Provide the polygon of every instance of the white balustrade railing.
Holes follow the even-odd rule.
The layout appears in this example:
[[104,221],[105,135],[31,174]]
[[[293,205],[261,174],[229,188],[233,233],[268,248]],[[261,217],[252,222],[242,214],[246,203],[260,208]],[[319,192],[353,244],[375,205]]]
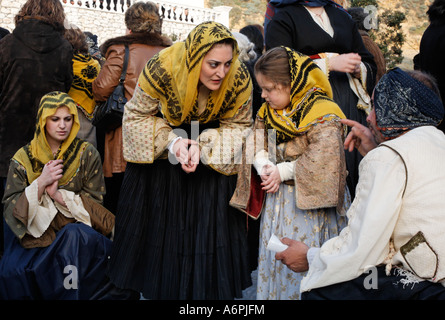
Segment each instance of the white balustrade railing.
[[[180,4],[176,4],[171,2],[157,1],[153,1],[158,6],[160,15],[164,21],[168,21],[185,23],[189,23],[196,25],[204,21],[221,21],[220,15],[224,13],[218,10],[196,7]],[[123,13],[135,2],[141,0],[61,0],[65,6],[110,12]]]

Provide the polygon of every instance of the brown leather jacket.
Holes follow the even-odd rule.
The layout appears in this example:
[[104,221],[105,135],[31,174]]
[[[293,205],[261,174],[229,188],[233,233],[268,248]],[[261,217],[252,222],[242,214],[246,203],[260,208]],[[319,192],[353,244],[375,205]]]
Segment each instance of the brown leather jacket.
[[[134,33],[108,40],[100,47],[102,54],[107,58],[97,78],[93,83],[93,94],[96,101],[105,101],[111,94],[118,83],[121,73],[123,65],[125,52],[125,44],[129,45],[129,57],[126,77],[124,85],[126,98],[130,100],[132,96],[140,74],[148,60],[157,53],[172,44],[171,40],[158,34],[148,33]],[[113,173],[125,172],[126,163],[123,157],[122,144],[122,126],[105,134],[104,160],[103,167],[105,177],[111,177]]]

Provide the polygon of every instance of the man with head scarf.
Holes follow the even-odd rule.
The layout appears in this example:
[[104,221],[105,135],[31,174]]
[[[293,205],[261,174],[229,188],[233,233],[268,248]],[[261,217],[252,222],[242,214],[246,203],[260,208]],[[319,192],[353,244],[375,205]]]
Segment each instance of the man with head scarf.
[[352,127],[351,133],[345,141],[345,148],[357,148],[365,156],[360,166],[360,175],[356,197],[347,213],[349,221],[338,237],[332,238],[320,248],[309,248],[300,242],[282,239],[290,247],[275,257],[297,272],[309,271],[301,283],[302,299],[445,299],[445,265],[442,261],[445,256],[445,239],[443,231],[445,224],[443,217],[445,181],[445,168],[442,163],[445,156],[445,135],[437,128],[444,116],[443,106],[435,83],[428,75],[412,71],[406,72],[396,68],[385,74],[374,90],[373,99],[374,106],[368,118],[369,129],[353,121],[341,120]]

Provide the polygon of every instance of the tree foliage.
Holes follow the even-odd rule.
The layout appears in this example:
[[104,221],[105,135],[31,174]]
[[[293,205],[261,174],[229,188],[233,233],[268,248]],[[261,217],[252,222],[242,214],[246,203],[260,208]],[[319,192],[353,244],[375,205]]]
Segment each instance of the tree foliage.
[[[369,30],[369,34],[375,41],[381,49],[387,64],[387,68],[392,68],[399,64],[404,60],[402,47],[405,41],[405,36],[402,30],[401,24],[406,20],[406,14],[399,10],[385,10],[378,14],[378,28]],[[362,7],[373,6],[378,9],[378,5],[377,0],[352,0],[350,7]]]

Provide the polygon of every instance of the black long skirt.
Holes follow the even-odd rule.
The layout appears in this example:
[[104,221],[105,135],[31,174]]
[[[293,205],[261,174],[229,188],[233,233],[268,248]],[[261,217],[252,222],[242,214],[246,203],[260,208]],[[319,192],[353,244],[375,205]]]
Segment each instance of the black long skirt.
[[225,176],[201,164],[194,173],[186,174],[179,165],[173,165],[167,160],[157,160],[152,164],[138,164],[128,163],[122,186],[116,219],[115,240],[107,274],[117,287],[139,291],[146,299],[230,299],[241,297],[243,289],[251,285],[248,253],[246,216],[228,205],[236,184],[236,176]]
[[[346,74],[342,72],[334,72],[334,71],[329,74],[330,85],[331,84],[333,92],[333,99],[338,104],[345,115],[348,119],[354,120],[366,126],[367,126],[367,120],[366,122],[367,115],[365,111],[357,107],[358,98],[357,97],[350,87],[348,78]],[[355,148],[352,152],[345,150],[345,158],[347,170],[348,170],[347,183],[352,199],[354,198],[356,186],[359,178],[359,165],[363,157]],[[348,127],[348,132],[351,130]]]

